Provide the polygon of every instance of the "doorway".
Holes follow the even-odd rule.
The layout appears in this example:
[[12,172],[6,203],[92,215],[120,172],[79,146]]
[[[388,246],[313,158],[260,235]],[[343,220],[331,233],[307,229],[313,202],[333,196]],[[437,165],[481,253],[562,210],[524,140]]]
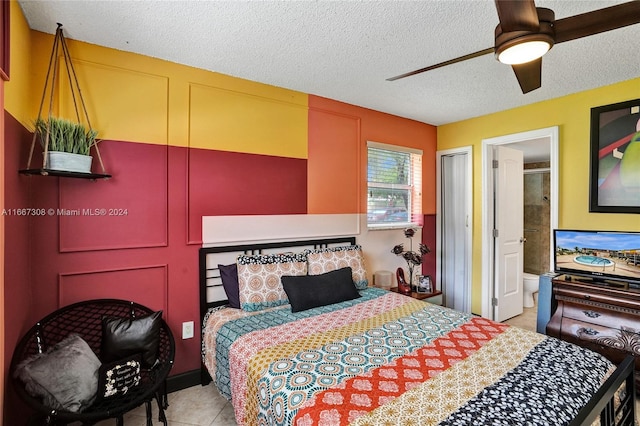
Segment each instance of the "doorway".
[[472,190],[473,186],[472,167],[472,146],[436,152],[436,204],[437,208],[436,217],[436,286],[443,291],[443,305],[464,312],[471,312],[472,229]]
[[[550,217],[550,233],[558,226],[558,126],[535,130],[482,140],[482,283],[482,310],[480,314],[484,317],[494,319],[493,301],[496,296],[496,281],[494,239],[495,205],[493,163],[493,147],[501,145],[522,151],[525,163],[549,161],[550,193],[549,199]],[[553,254],[550,248],[549,253],[549,264],[550,266]],[[513,201],[523,204],[525,200]]]

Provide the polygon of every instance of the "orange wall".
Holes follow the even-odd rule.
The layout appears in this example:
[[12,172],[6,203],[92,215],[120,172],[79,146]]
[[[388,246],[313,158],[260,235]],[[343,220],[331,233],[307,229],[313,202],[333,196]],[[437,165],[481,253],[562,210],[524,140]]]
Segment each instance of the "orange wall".
[[309,102],[310,127],[309,134],[309,213],[366,213],[367,209],[366,181],[367,177],[367,141],[373,141],[419,149],[423,150],[423,198],[422,213],[426,215],[435,214],[436,208],[435,167],[436,127],[415,121],[343,103],[329,99],[310,95]]

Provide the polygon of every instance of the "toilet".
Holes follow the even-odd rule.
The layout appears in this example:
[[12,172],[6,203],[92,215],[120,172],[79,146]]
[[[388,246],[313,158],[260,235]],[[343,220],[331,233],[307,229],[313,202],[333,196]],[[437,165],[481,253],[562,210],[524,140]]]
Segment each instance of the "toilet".
[[523,306],[526,308],[530,308],[535,306],[534,299],[534,293],[537,293],[539,289],[539,276],[529,273],[523,272]]

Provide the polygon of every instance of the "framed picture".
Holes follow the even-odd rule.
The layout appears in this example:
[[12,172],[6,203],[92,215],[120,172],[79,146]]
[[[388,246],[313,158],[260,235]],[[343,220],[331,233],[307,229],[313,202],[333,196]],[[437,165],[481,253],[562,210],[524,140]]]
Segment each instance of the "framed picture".
[[430,276],[426,275],[420,275],[419,277],[418,275],[418,280],[417,293],[433,293],[433,287],[432,282]]
[[615,213],[640,213],[640,99],[628,101],[599,107],[591,108],[591,146],[590,193],[590,212]]

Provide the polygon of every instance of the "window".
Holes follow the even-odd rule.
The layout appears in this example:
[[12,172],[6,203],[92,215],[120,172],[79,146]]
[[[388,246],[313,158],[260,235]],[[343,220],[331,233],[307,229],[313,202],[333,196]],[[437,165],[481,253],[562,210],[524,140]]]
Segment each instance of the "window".
[[422,167],[422,151],[414,149],[372,142],[368,142],[368,179],[367,214],[368,227],[380,227],[418,225],[422,225],[422,189],[421,185]]

